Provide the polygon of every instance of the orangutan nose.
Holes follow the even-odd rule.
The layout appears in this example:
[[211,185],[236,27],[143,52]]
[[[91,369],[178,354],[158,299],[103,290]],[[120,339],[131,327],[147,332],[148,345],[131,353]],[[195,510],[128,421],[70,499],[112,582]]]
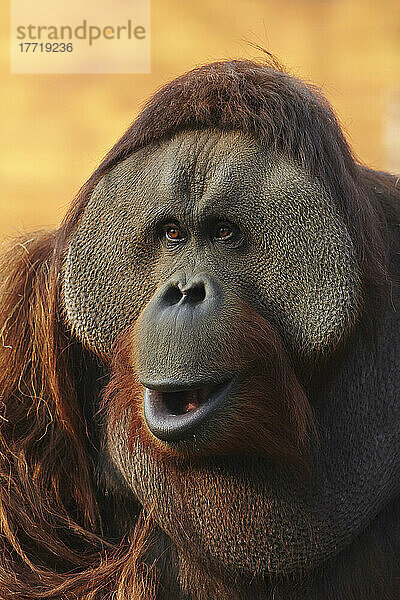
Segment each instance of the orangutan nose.
[[197,305],[205,301],[212,294],[214,286],[212,280],[205,275],[199,275],[194,277],[187,283],[181,278],[166,285],[160,299],[161,304],[163,304],[167,307],[174,307],[179,308],[185,306],[195,307]]

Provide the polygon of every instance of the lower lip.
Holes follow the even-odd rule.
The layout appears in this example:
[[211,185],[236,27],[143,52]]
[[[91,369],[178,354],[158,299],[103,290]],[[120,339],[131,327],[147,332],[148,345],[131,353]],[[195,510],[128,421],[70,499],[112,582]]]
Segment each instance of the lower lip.
[[[173,414],[165,401],[164,393],[147,388],[145,389],[144,400],[144,415],[146,423],[151,433],[158,439],[167,443],[174,443],[188,441],[194,439],[199,430],[205,426],[207,421],[224,403],[229,394],[233,385],[233,379],[226,383],[215,387],[205,401],[199,403],[190,401],[194,395],[190,394],[188,403],[182,403],[182,410],[181,414]],[[200,393],[198,397],[202,397]]]

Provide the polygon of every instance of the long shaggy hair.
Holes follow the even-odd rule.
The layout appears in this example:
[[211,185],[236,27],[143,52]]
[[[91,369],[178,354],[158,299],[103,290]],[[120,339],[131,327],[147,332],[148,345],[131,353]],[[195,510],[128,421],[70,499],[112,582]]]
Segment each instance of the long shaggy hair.
[[[384,245],[384,222],[398,219],[398,192],[394,179],[386,175],[372,172],[356,164],[330,107],[317,90],[268,65],[244,61],[231,61],[198,68],[168,84],[151,99],[139,117],[117,143],[81,190],[63,224],[57,231],[32,234],[14,242],[0,262],[0,343],[0,599],[94,599],[111,597],[119,600],[155,598],[157,575],[153,563],[145,564],[155,527],[152,516],[140,517],[125,538],[116,542],[107,538],[94,465],[88,450],[88,428],[77,393],[76,372],[76,349],[81,350],[81,344],[72,337],[64,321],[60,295],[62,266],[69,239],[97,182],[120,161],[142,146],[182,130],[212,126],[224,129],[239,129],[253,135],[267,146],[289,153],[312,175],[320,179],[339,207],[353,239],[361,266],[366,302],[380,295],[386,284]],[[271,406],[287,418],[290,455],[304,455],[309,414],[306,401],[292,374],[279,362],[274,364],[276,378],[283,376],[287,393],[279,407],[275,399]],[[283,448],[264,419],[254,440],[259,449],[265,434],[269,450],[278,454]],[[271,358],[279,358],[281,351],[273,334],[268,331],[265,336],[273,345]],[[246,445],[238,433],[239,449]],[[294,405],[302,408],[290,413]]]

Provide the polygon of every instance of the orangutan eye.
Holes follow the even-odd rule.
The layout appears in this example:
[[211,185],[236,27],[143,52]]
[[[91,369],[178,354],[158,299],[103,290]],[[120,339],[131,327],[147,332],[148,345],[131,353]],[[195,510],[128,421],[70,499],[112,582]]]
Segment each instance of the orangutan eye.
[[181,241],[185,239],[185,235],[182,229],[177,225],[172,223],[173,224],[169,224],[165,225],[163,229],[165,237],[168,241],[173,242],[177,242]]
[[221,223],[216,226],[216,228],[214,234],[214,239],[218,241],[224,241],[229,240],[233,237],[234,233],[233,228],[229,224]]

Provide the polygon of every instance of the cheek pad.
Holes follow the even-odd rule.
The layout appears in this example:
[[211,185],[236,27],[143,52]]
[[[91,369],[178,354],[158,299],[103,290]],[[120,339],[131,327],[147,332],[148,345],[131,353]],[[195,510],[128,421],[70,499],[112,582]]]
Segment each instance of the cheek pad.
[[105,176],[96,187],[90,199],[77,228],[72,237],[64,264],[62,291],[67,320],[78,337],[91,347],[108,353],[122,332],[130,326],[139,313],[152,285],[148,253],[145,248],[138,243],[135,227],[135,213],[132,198],[133,189],[124,184],[125,178]]
[[349,329],[356,319],[360,302],[360,288],[359,271],[352,241],[346,228],[336,210],[317,188],[306,190],[303,182],[303,195],[293,190],[289,199],[276,197],[269,205],[264,220],[264,226],[267,233],[267,245],[271,250],[267,265],[258,284],[263,291],[267,290],[267,301],[271,307],[282,334],[295,351],[310,356],[329,351]]

